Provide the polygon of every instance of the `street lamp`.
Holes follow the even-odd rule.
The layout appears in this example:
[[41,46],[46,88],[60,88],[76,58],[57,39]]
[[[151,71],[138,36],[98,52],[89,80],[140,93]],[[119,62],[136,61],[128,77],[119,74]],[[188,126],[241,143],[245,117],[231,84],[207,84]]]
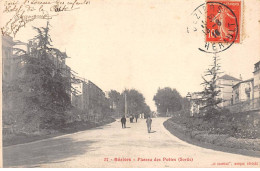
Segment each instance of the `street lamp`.
[[186,97],[188,100],[189,102],[191,99],[191,95],[189,91],[187,95],[186,96]]
[[187,100],[188,98],[189,104],[189,112],[190,116],[192,116],[191,107],[191,97],[192,97],[189,91],[188,94],[186,96]]
[[127,94],[126,93],[127,93],[125,89],[125,118],[127,117]]

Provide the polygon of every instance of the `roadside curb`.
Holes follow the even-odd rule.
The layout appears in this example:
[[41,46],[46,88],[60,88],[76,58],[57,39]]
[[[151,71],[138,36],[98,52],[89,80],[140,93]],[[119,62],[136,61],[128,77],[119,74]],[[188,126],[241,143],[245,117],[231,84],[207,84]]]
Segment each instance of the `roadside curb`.
[[173,122],[169,119],[163,123],[163,124],[166,129],[172,134],[183,141],[184,141],[190,144],[209,149],[212,149],[218,151],[227,152],[231,153],[244,155],[254,157],[260,157],[260,151],[243,149],[235,148],[235,147],[229,140],[228,142],[228,137],[224,135],[218,135],[223,137],[222,141],[224,139],[225,139],[224,144],[227,146],[222,146],[220,145],[220,141],[216,138],[208,138],[206,137],[210,135],[208,134],[203,133],[205,132],[199,131],[195,132],[195,131],[192,132],[186,128]]

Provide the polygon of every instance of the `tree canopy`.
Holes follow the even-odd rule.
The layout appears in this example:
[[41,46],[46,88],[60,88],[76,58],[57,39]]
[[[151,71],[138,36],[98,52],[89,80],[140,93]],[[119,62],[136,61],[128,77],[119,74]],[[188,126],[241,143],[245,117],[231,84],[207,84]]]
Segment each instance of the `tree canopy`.
[[69,67],[66,67],[64,59],[68,57],[58,49],[52,47],[51,43],[52,41],[49,34],[49,22],[47,26],[39,28],[33,27],[37,31],[37,35],[32,39],[32,43],[27,52],[21,49],[15,49],[17,57],[19,61],[17,64],[17,70],[16,77],[10,82],[4,82],[3,89],[3,102],[14,104],[10,106],[5,105],[5,111],[9,111],[8,113],[4,113],[5,117],[4,122],[8,123],[8,116],[16,124],[17,130],[26,132],[31,131],[35,131],[35,129],[56,128],[60,127],[65,121],[65,112],[70,106],[71,81],[71,72]]
[[202,76],[203,79],[203,83],[200,83],[204,86],[204,90],[202,91],[203,97],[204,102],[206,103],[204,107],[202,109],[206,110],[205,111],[206,117],[210,118],[217,113],[216,111],[218,108],[218,104],[222,102],[222,100],[219,96],[221,87],[217,84],[217,76],[221,73],[220,70],[221,65],[220,67],[218,56],[215,54],[214,53],[213,59],[213,63],[210,67],[210,68],[206,70],[204,76]]
[[153,99],[157,108],[157,110],[160,114],[165,115],[166,115],[167,111],[171,113],[177,111],[181,110],[182,106],[182,98],[178,91],[169,87],[166,87],[162,89],[158,89],[156,94]]
[[117,112],[117,114],[123,115],[125,112],[125,101],[127,104],[127,114],[130,115],[134,115],[144,113],[146,116],[151,114],[150,113],[151,111],[149,106],[146,104],[144,96],[138,91],[134,89],[125,89],[121,94],[118,92],[114,90],[112,90],[108,93],[109,97],[110,105],[113,104],[115,109],[114,113],[116,110]]

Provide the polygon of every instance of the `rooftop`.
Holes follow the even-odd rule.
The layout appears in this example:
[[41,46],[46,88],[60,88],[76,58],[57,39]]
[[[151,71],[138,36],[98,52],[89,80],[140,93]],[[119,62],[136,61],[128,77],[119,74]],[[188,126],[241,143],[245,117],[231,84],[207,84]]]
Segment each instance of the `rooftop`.
[[242,83],[251,82],[255,81],[254,80],[253,78],[249,79],[248,79],[240,82],[234,85],[233,87],[235,87]]
[[243,81],[232,76],[226,74],[222,76],[217,79],[229,80],[240,81]]

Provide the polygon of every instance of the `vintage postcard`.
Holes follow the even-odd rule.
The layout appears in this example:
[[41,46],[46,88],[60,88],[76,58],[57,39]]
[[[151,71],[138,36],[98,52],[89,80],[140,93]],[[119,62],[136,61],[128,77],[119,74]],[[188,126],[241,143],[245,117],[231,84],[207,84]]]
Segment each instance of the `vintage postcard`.
[[5,168],[214,168],[260,168],[260,0],[254,0],[0,0],[1,44],[2,111],[1,124],[1,166]]

